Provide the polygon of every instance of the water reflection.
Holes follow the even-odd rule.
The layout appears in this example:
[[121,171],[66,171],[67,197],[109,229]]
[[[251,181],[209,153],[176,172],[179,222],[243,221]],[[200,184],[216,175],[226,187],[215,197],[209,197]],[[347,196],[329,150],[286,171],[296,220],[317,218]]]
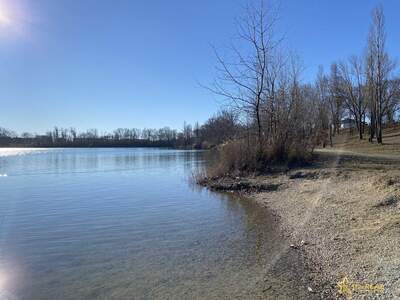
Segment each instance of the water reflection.
[[219,298],[223,297],[240,298],[257,292],[254,286],[255,278],[263,274],[262,266],[267,256],[271,243],[266,242],[274,239],[271,218],[266,211],[252,202],[226,195],[216,194],[204,189],[190,187],[186,179],[194,170],[202,168],[206,160],[203,152],[150,149],[54,149],[26,155],[0,157],[0,173],[8,173],[9,177],[0,180],[0,210],[1,214],[0,269],[7,274],[13,270],[12,280],[4,280],[5,290],[21,299],[84,299],[97,298],[112,299]]

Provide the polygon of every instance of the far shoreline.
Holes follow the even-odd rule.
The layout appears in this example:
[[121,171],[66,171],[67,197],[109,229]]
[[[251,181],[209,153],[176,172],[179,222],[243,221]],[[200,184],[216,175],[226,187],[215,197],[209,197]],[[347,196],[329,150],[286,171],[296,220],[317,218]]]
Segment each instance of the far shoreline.
[[199,149],[189,148],[191,147],[185,148],[179,147],[179,148],[168,146],[0,146],[0,149],[100,149],[117,148],[115,149],[122,148],[152,148],[156,149],[177,150],[194,150],[201,151],[210,150],[208,149]]

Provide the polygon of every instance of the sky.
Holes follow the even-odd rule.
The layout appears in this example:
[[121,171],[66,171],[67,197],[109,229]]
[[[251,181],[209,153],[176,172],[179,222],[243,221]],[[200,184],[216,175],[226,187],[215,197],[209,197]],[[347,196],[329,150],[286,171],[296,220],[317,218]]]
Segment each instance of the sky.
[[[191,123],[202,122],[219,110],[223,101],[202,87],[211,83],[215,75],[216,60],[212,48],[225,49],[236,35],[235,20],[241,15],[248,0],[168,0],[83,0],[79,1],[63,0],[0,0],[0,126],[15,130],[20,133],[25,131],[41,133],[54,127],[74,127],[80,130],[96,128],[102,131],[110,131],[118,127],[131,128],[156,128],[167,126],[181,130],[184,121]],[[285,35],[285,44],[301,58],[304,68],[302,78],[304,82],[312,82],[320,64],[328,71],[331,62],[346,59],[353,54],[361,54],[365,47],[372,8],[378,4],[382,4],[386,15],[387,47],[390,54],[397,59],[400,53],[400,0],[342,0],[332,1],[310,0],[281,0],[277,32]]]

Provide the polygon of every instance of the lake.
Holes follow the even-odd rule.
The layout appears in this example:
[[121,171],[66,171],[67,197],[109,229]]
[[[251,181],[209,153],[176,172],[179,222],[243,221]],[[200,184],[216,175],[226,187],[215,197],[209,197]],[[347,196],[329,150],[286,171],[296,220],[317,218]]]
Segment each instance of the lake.
[[0,149],[0,299],[232,299],[253,299],[263,295],[258,283],[263,278],[265,262],[268,258],[268,240],[275,233],[268,212],[253,202],[224,194],[217,194],[192,184],[189,176],[203,167],[207,161],[205,152],[197,151],[133,148],[111,149]]

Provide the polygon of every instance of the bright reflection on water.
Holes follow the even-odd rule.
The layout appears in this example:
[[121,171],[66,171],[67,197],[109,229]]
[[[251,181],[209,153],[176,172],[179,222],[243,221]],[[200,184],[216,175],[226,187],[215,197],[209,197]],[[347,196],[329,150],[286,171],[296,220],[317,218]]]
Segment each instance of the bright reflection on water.
[[192,171],[204,165],[203,152],[150,149],[60,149],[20,151],[14,153],[0,149],[0,174],[8,174],[0,178],[0,299],[132,299],[251,298],[259,296],[255,281],[262,277],[264,260],[267,252],[265,246],[266,234],[271,231],[266,212],[250,202],[216,194],[189,184],[188,177]]

